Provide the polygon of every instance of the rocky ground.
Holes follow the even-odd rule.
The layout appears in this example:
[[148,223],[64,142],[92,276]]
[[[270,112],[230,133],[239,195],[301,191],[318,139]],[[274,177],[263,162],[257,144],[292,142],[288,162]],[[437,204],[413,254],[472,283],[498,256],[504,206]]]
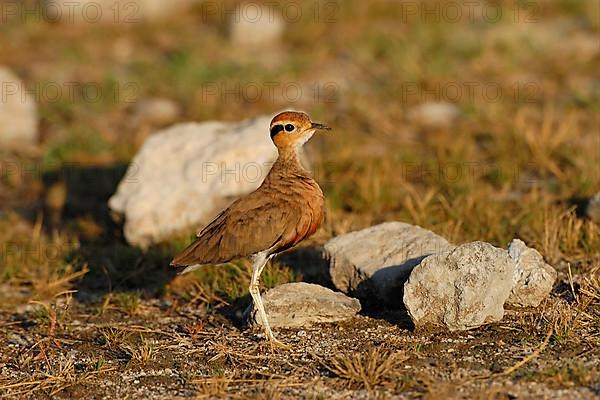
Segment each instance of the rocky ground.
[[107,310],[100,315],[97,310],[83,311],[74,306],[69,312],[79,317],[57,325],[52,336],[48,330],[22,319],[35,311],[24,312],[20,320],[2,319],[4,345],[2,354],[3,396],[15,398],[112,398],[116,397],[157,398],[217,397],[242,398],[440,398],[529,398],[590,399],[598,395],[597,339],[591,326],[564,326],[570,321],[552,320],[561,331],[555,332],[544,323],[546,318],[568,318],[545,307],[541,310],[509,311],[502,323],[469,332],[451,333],[414,330],[397,314],[357,316],[344,322],[277,331],[278,338],[290,345],[291,349],[273,349],[263,340],[260,330],[241,330],[220,314],[209,316],[191,307],[179,310],[166,302],[143,301],[132,315],[118,310]]

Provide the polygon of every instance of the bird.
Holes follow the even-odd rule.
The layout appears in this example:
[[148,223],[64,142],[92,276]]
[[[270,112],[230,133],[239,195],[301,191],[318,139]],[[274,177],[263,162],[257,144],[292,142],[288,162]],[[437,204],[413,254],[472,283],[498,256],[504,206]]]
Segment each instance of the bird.
[[260,294],[259,285],[260,276],[267,262],[276,255],[291,248],[314,233],[324,220],[324,195],[318,184],[300,162],[301,147],[318,131],[332,130],[329,126],[312,121],[306,113],[297,111],[283,111],[273,117],[269,128],[270,136],[278,151],[278,156],[262,183],[256,190],[236,200],[197,233],[195,240],[184,250],[172,260],[171,266],[184,269],[179,273],[191,272],[207,264],[215,265],[224,264],[238,259],[247,258],[252,262],[252,272],[249,290],[253,303],[262,322],[266,339],[272,344],[286,346],[275,338],[269,323]]

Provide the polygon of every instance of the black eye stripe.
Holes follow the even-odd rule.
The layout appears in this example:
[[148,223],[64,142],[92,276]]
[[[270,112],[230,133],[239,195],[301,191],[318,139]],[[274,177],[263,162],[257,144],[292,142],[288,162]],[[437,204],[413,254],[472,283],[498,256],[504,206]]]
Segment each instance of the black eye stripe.
[[270,133],[271,138],[272,138],[278,133],[284,130],[284,126],[282,125],[276,125],[271,128]]

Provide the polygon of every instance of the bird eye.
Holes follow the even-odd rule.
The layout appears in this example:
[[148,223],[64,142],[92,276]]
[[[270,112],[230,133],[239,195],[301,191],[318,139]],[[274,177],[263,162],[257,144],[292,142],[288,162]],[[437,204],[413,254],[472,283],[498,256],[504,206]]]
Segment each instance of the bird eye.
[[296,128],[291,124],[286,124],[285,127],[284,127],[287,132],[291,132]]

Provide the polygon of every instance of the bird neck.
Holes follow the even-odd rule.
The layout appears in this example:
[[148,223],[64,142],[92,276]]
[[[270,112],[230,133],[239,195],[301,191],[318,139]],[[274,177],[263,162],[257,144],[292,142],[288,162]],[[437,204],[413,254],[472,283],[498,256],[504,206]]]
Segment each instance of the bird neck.
[[278,148],[279,155],[271,170],[270,174],[277,174],[279,177],[288,175],[305,177],[309,177],[312,175],[301,165],[299,153],[302,146],[287,146],[289,147]]

